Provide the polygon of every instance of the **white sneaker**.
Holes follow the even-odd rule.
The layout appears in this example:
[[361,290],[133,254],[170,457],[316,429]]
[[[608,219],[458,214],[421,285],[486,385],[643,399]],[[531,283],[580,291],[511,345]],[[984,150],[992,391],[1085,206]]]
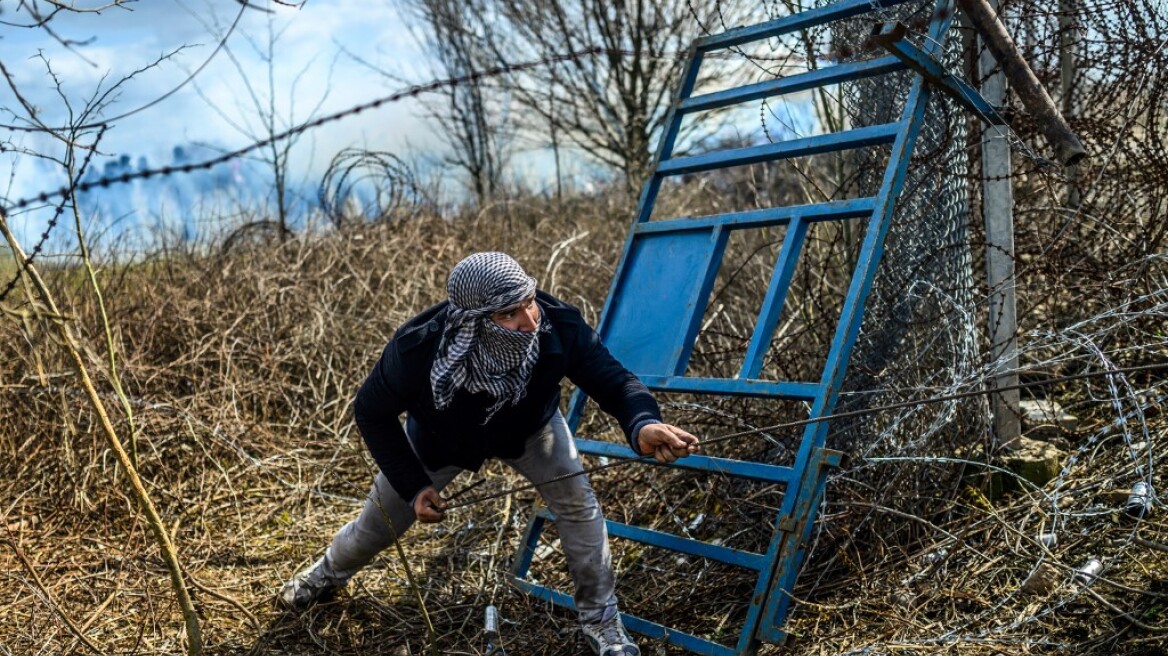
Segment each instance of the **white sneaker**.
[[594,624],[582,624],[581,628],[588,643],[598,656],[640,656],[640,652],[625,630],[618,614],[614,616],[609,620]]
[[331,597],[346,584],[347,580],[339,578],[334,573],[324,556],[309,568],[297,574],[283,586],[279,599],[283,605],[290,609],[297,610],[303,610],[320,601],[324,601]]

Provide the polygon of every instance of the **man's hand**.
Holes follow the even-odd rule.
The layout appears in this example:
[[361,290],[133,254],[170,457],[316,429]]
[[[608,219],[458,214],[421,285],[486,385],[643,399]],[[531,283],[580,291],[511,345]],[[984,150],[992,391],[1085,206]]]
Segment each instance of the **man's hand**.
[[638,449],[642,455],[652,455],[661,463],[670,463],[697,451],[699,441],[697,437],[679,428],[668,424],[659,423],[644,425],[638,433],[637,438]]
[[413,508],[418,520],[423,523],[435,523],[443,521],[446,505],[436,489],[433,486],[425,488],[420,492],[416,496],[413,503]]

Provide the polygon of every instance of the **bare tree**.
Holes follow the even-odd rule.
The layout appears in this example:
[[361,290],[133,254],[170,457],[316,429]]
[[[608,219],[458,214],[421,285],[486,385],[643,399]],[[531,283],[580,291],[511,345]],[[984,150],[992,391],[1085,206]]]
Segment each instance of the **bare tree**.
[[[444,88],[441,102],[428,105],[453,151],[450,162],[476,178],[476,196],[480,187],[489,190],[490,175],[497,175],[511,137],[520,134],[540,147],[551,147],[556,163],[557,191],[561,188],[559,166],[562,147],[574,147],[591,158],[622,173],[630,193],[638,190],[650,164],[652,143],[661,130],[684,66],[690,43],[708,29],[699,16],[712,16],[718,32],[743,18],[715,0],[638,0],[634,2],[599,0],[397,0],[418,18],[422,42],[442,76],[470,76],[469,82]],[[501,77],[484,78],[477,75],[484,70],[532,62],[544,62]],[[724,74],[722,61],[703,66],[698,85]],[[501,108],[513,106],[515,130],[510,130]]]
[[[24,317],[26,330],[33,320],[56,329],[57,343],[66,354],[76,376],[76,380],[98,421],[99,430],[122,470],[123,480],[113,483],[129,491],[155,537],[182,615],[187,640],[186,651],[191,656],[200,656],[203,646],[200,620],[188,587],[187,576],[172,534],[139,473],[134,414],[119,373],[119,340],[115,337],[102,288],[85,237],[77,188],[103,136],[116,118],[106,118],[106,110],[129,81],[176,55],[183,47],[161,56],[109,85],[103,76],[88,96],[78,99],[70,95],[48,56],[41,52],[36,56],[44,66],[65,117],[64,125],[53,125],[23,93],[14,76],[0,63],[0,74],[14,102],[0,105],[0,116],[15,122],[6,128],[43,134],[50,139],[48,146],[12,148],[0,143],[0,152],[11,151],[16,155],[42,160],[60,168],[68,180],[68,191],[62,194],[48,228],[32,252],[27,254],[10,227],[7,199],[0,198],[0,234],[16,264],[17,275],[25,284],[24,309],[19,313],[0,306],[0,316]],[[99,308],[109,370],[103,372],[119,403],[131,441],[128,452],[109,406],[91,372],[99,371],[86,357],[94,351],[75,322],[59,320],[64,316],[56,294],[45,281],[34,261],[55,223],[67,209],[72,214],[79,253],[87,279]],[[77,48],[85,43],[63,37],[52,29],[52,20],[63,12],[79,11],[70,4],[51,1],[42,2],[20,2],[16,11],[19,18],[30,17],[33,23],[7,23],[21,27],[42,29],[77,57],[89,62]],[[100,654],[103,650],[44,593],[56,612],[74,635],[92,650]],[[41,591],[46,589],[33,565],[9,537],[9,542]],[[117,1],[89,11],[119,7]]]
[[[459,83],[441,86],[420,99],[427,117],[437,124],[436,134],[446,145],[447,151],[437,158],[442,164],[453,167],[466,175],[469,189],[480,206],[487,203],[501,190],[503,174],[512,152],[514,133],[508,110],[509,96],[505,86],[482,75],[484,70],[494,65],[485,29],[488,25],[480,18],[483,7],[479,0],[396,0],[411,24],[411,30],[419,46],[429,57],[427,74],[434,79],[460,79]],[[349,50],[350,57],[395,82],[408,82],[400,73],[386,69]]]
[[[275,78],[279,54],[280,42],[287,27],[277,28],[275,15],[269,12],[263,39],[247,37],[248,46],[264,65],[265,78],[257,83],[248,67],[231,47],[224,45],[223,50],[236,72],[245,92],[244,97],[237,100],[234,114],[230,112],[209,97],[196,82],[195,89],[213,111],[226,123],[243,136],[266,145],[250,157],[270,173],[272,182],[272,197],[276,218],[276,226],[282,239],[290,234],[289,221],[290,206],[289,189],[290,159],[291,153],[305,133],[299,132],[280,139],[274,138],[296,125],[310,121],[317,116],[328,96],[328,88],[322,91],[304,116],[298,116],[298,101],[302,99],[300,83],[312,64],[303,67],[286,90],[286,100],[282,103],[279,96],[283,90]],[[261,219],[240,227],[240,232],[272,225],[270,220]]]
[[498,87],[490,87],[491,82],[477,75],[491,63],[486,46],[484,25],[479,19],[481,7],[473,0],[415,0],[415,7],[425,28],[421,32],[423,45],[434,58],[438,70],[446,77],[468,78],[464,83],[443,87],[438,101],[430,104],[432,115],[442,128],[440,133],[452,149],[446,160],[468,174],[474,194],[481,205],[491,199],[499,190],[503,169],[508,159],[511,142],[506,107],[506,99]]
[[[483,4],[475,13],[496,63],[505,64],[539,59],[552,60],[545,66],[528,68],[508,79],[508,89],[532,120],[528,126],[532,131],[547,130],[597,160],[621,172],[631,193],[638,190],[650,164],[652,143],[662,129],[670,102],[684,68],[689,45],[706,30],[698,16],[718,15],[722,24],[734,25],[741,17],[723,14],[716,0],[574,0],[563,2],[551,0],[478,0]],[[700,69],[699,86],[720,74],[717,61]],[[598,54],[561,58],[566,54],[583,52],[598,48]]]

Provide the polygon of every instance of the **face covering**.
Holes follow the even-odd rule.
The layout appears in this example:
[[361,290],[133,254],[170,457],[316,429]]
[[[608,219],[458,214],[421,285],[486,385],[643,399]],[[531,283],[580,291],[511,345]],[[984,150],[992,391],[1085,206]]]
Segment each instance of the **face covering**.
[[472,255],[459,262],[451,272],[447,284],[449,303],[445,326],[430,378],[436,408],[443,409],[449,406],[457,390],[465,389],[472,393],[485,392],[495,400],[483,423],[487,423],[506,403],[516,404],[525,395],[527,384],[539,355],[539,334],[551,328],[542,312],[538,328],[530,333],[508,330],[491,320],[492,314],[521,302],[535,294],[536,283],[513,258],[503,253],[487,252]]

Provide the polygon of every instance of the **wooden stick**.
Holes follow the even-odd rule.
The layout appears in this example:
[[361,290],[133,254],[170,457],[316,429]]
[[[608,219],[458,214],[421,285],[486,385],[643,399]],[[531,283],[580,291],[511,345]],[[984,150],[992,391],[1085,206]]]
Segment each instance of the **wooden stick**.
[[[118,435],[115,430],[104,405],[89,375],[80,351],[79,344],[68,323],[64,321],[54,321],[62,338],[61,342],[73,363],[88,398],[99,420],[103,432],[111,449],[125,472],[137,501],[141,507],[153,532],[170,575],[171,580],[183,617],[188,639],[188,656],[199,656],[203,653],[199,621],[183,577],[182,569],[174,544]],[[36,287],[43,303],[52,314],[61,316],[51,293],[35,266],[30,262],[9,227],[6,212],[0,207],[0,230],[16,257],[27,263],[25,272]]]
[[1087,156],[1087,152],[1079,139],[1070,128],[1047,92],[1026,62],[994,10],[986,0],[956,0],[957,4],[966,15],[1002,68],[1024,106],[1036,119],[1048,140],[1055,150],[1058,161],[1067,166],[1074,166]]

